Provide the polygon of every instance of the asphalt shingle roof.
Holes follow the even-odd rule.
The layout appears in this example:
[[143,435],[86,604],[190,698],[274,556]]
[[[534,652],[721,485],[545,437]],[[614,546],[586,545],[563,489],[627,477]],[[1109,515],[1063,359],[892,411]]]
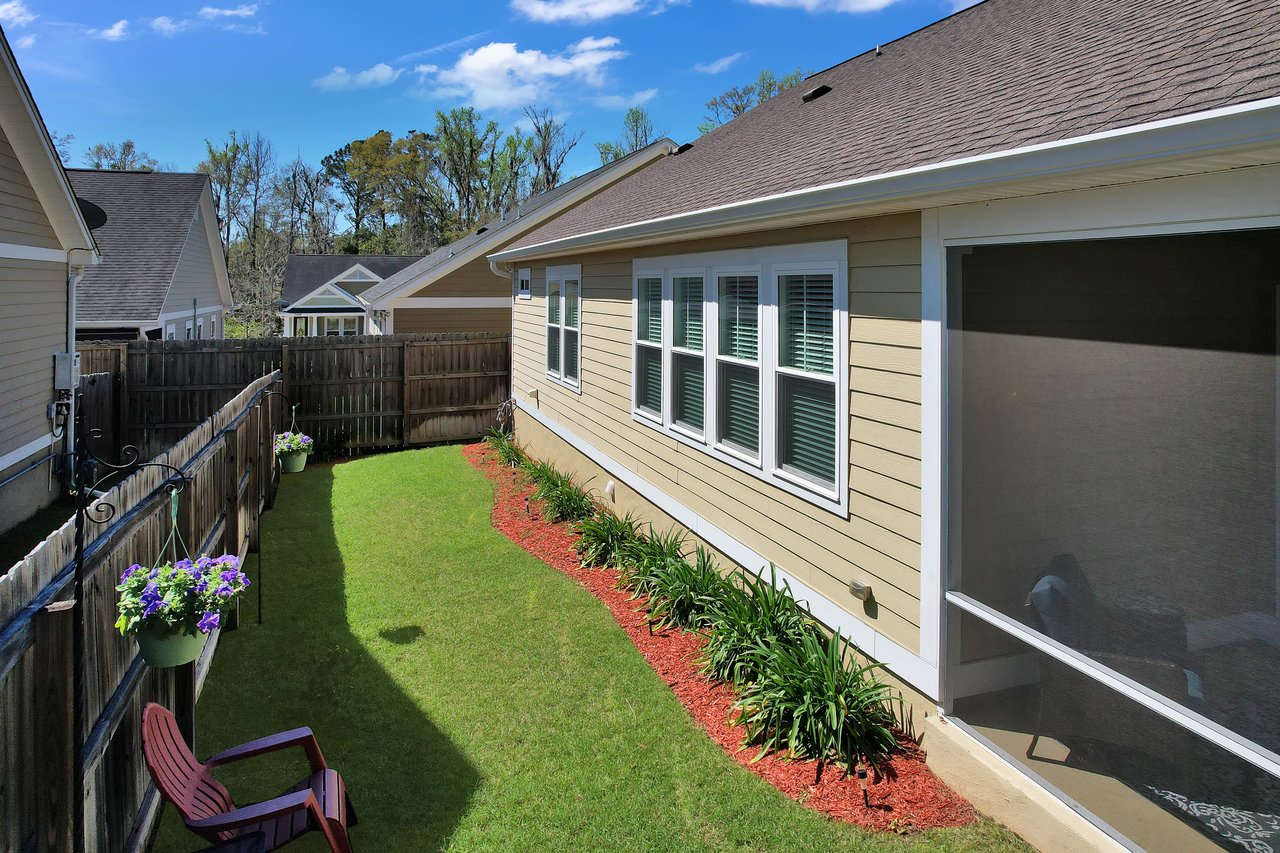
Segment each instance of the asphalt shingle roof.
[[91,202],[106,211],[107,222],[92,233],[101,255],[100,265],[87,267],[76,289],[76,318],[83,320],[153,320],[160,314],[184,243],[192,226],[201,195],[209,180],[206,175],[193,173],[108,171],[68,169],[67,174],[76,196]]
[[[416,255],[292,254],[286,260],[282,290],[282,300],[285,305],[292,304],[359,263],[383,280],[424,257]],[[368,289],[375,282],[342,282],[339,286],[353,295],[359,295]]]
[[[518,216],[510,210],[502,217],[489,221],[466,236],[444,246],[371,289],[363,297],[367,300],[373,302],[436,269],[455,256],[482,242],[495,247],[502,246],[527,227],[526,217],[540,209],[554,203],[587,181],[630,165],[634,160],[657,148],[673,147],[671,140],[664,138],[628,155],[525,200],[518,206]],[[651,168],[651,164],[640,171]]]
[[[703,136],[679,156],[662,158],[514,242],[515,248],[725,204],[1033,144],[1048,142],[1280,95],[1280,4],[1274,0],[988,0],[898,40],[811,76],[807,81]],[[832,91],[805,104],[802,95],[822,84]]]

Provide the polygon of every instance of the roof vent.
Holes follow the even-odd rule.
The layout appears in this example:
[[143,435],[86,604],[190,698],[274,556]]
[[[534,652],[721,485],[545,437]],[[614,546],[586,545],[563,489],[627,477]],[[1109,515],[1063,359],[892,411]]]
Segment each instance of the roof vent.
[[830,85],[822,84],[810,90],[802,95],[802,102],[808,103],[819,98],[833,90]]
[[693,147],[693,143],[683,143],[676,149],[675,154],[678,155],[685,152],[689,150]]
[[488,226],[483,226],[477,229],[476,234],[479,235],[484,233],[488,230]]

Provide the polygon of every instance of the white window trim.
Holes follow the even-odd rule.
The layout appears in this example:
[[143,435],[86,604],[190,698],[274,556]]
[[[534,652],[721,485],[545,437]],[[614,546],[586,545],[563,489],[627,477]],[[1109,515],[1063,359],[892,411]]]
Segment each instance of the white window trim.
[[527,300],[532,298],[532,272],[531,268],[525,267],[517,270],[515,274],[515,293],[517,298]]
[[[632,275],[632,355],[631,408],[633,420],[828,511],[847,517],[849,500],[849,340],[847,240],[817,243],[751,248],[686,255],[634,259]],[[834,382],[836,389],[836,481],[831,489],[779,468],[777,448],[778,433],[776,387],[778,375],[778,276],[801,270],[833,274],[834,299]],[[758,458],[753,458],[713,440],[718,433],[718,362],[734,360],[719,354],[719,317],[718,280],[721,275],[754,275],[759,279],[759,326],[760,426]],[[706,399],[702,437],[672,424],[673,278],[701,274],[704,282],[704,343]],[[661,278],[663,283],[663,411],[659,420],[637,406],[634,362],[639,333],[638,287],[640,278]]]
[[[545,271],[544,291],[550,299],[552,281],[558,284],[559,313],[559,325],[550,324],[548,316],[549,310],[544,313],[544,330],[558,329],[560,338],[560,349],[558,370],[553,371],[546,367],[545,371],[547,378],[579,395],[582,391],[583,292],[584,288],[580,264],[547,267]],[[564,283],[567,279],[577,281],[577,325],[576,362],[578,375],[576,379],[567,378],[563,375],[565,360],[565,322],[567,315],[567,306]],[[544,332],[544,348],[546,338]]]
[[184,325],[185,337],[186,340],[193,340],[193,324],[191,320],[187,320]]

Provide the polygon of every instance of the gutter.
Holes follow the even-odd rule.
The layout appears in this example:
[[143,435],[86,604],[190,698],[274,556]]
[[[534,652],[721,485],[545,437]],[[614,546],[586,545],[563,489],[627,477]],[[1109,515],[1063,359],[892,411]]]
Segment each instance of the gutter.
[[618,226],[494,253],[490,262],[505,262],[577,252],[689,239],[696,237],[810,223],[857,215],[860,208],[898,203],[903,210],[932,206],[927,204],[906,205],[907,200],[925,201],[946,196],[959,192],[1069,174],[1087,174],[1125,166],[1175,160],[1226,149],[1244,150],[1280,143],[1280,96],[1108,131],[880,174]]

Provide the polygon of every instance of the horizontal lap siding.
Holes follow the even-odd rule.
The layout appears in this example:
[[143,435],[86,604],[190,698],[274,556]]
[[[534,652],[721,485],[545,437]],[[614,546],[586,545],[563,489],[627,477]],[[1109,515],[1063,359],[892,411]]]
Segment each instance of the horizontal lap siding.
[[[513,325],[515,354],[513,386],[519,396],[538,388],[540,410],[698,514],[908,649],[918,649],[920,539],[920,288],[918,215],[906,215],[634,250],[636,256],[679,254],[749,246],[811,242],[842,238],[849,240],[850,332],[850,516],[843,519],[632,420],[631,412],[632,253],[615,252],[535,262],[532,300],[517,300]],[[580,396],[545,378],[545,266],[581,262],[583,271],[582,392]],[[867,608],[848,594],[847,583],[854,579],[874,584],[877,607]]]
[[0,132],[0,242],[45,248],[59,248],[59,244],[53,229],[7,138]]
[[66,285],[64,268],[55,263],[0,259],[0,399],[6,402],[0,409],[0,455],[48,434],[51,425],[46,415],[46,406],[53,398],[53,353],[66,349]]
[[496,276],[492,271],[487,260],[480,258],[465,265],[411,294],[411,298],[474,297],[510,297],[512,290],[511,279]]
[[509,331],[512,313],[506,308],[495,309],[453,308],[399,308],[394,311],[393,327],[396,333],[472,332],[483,331]]

